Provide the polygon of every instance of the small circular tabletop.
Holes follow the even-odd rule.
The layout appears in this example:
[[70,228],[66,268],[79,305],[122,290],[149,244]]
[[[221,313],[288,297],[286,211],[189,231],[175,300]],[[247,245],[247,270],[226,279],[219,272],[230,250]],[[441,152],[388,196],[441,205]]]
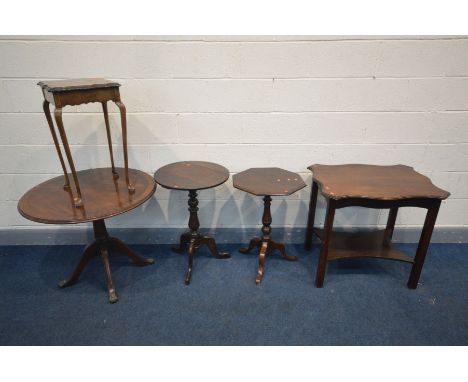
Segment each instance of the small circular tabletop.
[[306,186],[303,180],[299,174],[279,168],[251,168],[233,176],[233,183],[234,187],[252,194],[260,196],[284,196],[292,194]]
[[396,200],[416,198],[441,199],[446,199],[450,193],[435,186],[429,178],[415,171],[412,167],[404,165],[392,165],[388,166],[380,165],[353,164],[339,165],[324,165],[316,164],[308,167],[313,173],[313,179],[320,187],[321,191],[324,196],[332,199],[359,198],[381,200]]
[[[94,221],[104,219],[124,213],[140,205],[149,199],[154,193],[156,189],[156,184],[151,176],[139,170],[129,169],[130,182],[135,186],[135,192],[131,195],[128,190],[123,168],[115,168],[120,178],[114,179],[111,168],[97,168],[77,172],[82,194],[83,207],[75,208],[73,201],[73,197],[70,190],[64,190],[65,179],[63,175],[54,178],[40,184],[31,189],[23,195],[18,204],[18,210],[23,217],[36,222],[54,224],[68,224]],[[71,185],[74,191],[74,184],[69,174]],[[72,192],[75,197],[77,192]]]
[[226,182],[229,177],[229,171],[224,167],[215,163],[200,161],[184,161],[180,162],[176,162],[162,167],[155,172],[154,177],[155,181],[164,188],[182,190],[201,190],[215,187]]

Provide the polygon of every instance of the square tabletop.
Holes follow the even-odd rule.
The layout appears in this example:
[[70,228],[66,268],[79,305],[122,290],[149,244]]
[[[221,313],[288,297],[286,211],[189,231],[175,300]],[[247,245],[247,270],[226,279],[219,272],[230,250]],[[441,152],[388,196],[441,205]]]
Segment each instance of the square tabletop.
[[395,200],[415,198],[441,199],[446,199],[450,193],[434,185],[429,178],[417,172],[411,167],[404,165],[396,165],[386,166],[359,164],[333,165],[326,165],[316,164],[308,167],[313,173],[313,180],[317,182],[323,195],[330,199],[359,198],[382,200]]

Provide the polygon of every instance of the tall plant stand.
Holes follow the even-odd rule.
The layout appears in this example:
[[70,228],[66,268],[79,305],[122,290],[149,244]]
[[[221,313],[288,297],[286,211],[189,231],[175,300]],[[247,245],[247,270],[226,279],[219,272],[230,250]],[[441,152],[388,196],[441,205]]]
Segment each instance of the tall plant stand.
[[[78,79],[40,82],[44,97],[43,107],[61,166],[63,171],[62,175],[41,183],[24,194],[18,204],[19,214],[32,221],[48,224],[70,224],[92,222],[95,239],[84,251],[75,269],[70,277],[59,284],[62,288],[76,283],[85,266],[93,256],[99,254],[102,259],[108,286],[109,302],[114,303],[118,298],[113,282],[109,260],[109,253],[115,251],[126,254],[138,267],[154,263],[153,259],[145,259],[137,255],[121,241],[108,235],[105,223],[105,219],[122,214],[137,207],[149,199],[156,191],[156,184],[151,176],[141,171],[128,168],[126,117],[125,106],[120,99],[119,88],[120,84],[103,79]],[[62,119],[62,108],[68,105],[77,105],[91,102],[102,103],[110,156],[111,167],[76,171]],[[114,102],[120,110],[125,168],[115,167],[114,162],[107,105],[109,101]],[[50,103],[55,105],[54,115],[62,146],[57,136],[49,108]],[[62,152],[62,148],[68,163],[69,173]]]

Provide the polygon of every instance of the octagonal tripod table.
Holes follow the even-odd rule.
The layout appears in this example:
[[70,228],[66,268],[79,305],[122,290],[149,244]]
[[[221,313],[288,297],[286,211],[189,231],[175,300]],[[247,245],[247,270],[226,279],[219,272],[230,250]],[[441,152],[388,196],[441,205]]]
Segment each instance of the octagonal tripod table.
[[220,259],[225,259],[231,256],[227,253],[219,253],[214,238],[208,236],[204,236],[199,233],[198,204],[197,191],[212,188],[220,185],[226,182],[229,177],[229,172],[225,167],[211,162],[195,161],[184,161],[170,164],[162,167],[155,172],[154,177],[157,183],[163,187],[168,189],[179,190],[184,190],[189,192],[188,209],[190,213],[188,224],[190,231],[181,235],[179,247],[172,248],[174,251],[182,254],[188,249],[188,268],[185,278],[185,284],[189,285],[191,280],[193,265],[193,259],[196,249],[203,245],[206,245],[214,257]]
[[[308,167],[313,173],[312,191],[311,193],[305,244],[307,250],[311,249],[313,233],[317,235],[321,242],[321,247],[315,282],[318,288],[323,287],[327,262],[344,258],[367,257],[400,261],[413,264],[407,285],[411,290],[417,287],[431,237],[442,200],[446,199],[450,193],[437,187],[425,176],[417,172],[411,167],[403,165],[383,166],[360,164],[336,165],[324,165],[316,164]],[[415,257],[413,259],[392,246],[391,241],[399,207],[416,207],[426,209],[427,213]],[[335,210],[351,206],[355,206],[378,209],[389,209],[386,229],[367,232],[345,232],[333,231]],[[324,229],[314,228],[315,214],[318,192],[324,196],[327,205]]]
[[18,209],[21,215],[28,219],[36,222],[52,224],[67,224],[92,222],[95,240],[85,248],[79,261],[70,277],[59,284],[60,287],[66,287],[77,282],[83,269],[92,257],[99,254],[103,262],[107,283],[109,302],[114,303],[118,298],[113,282],[109,260],[109,252],[114,250],[128,256],[138,267],[153,264],[154,260],[141,257],[136,254],[120,240],[109,235],[106,229],[105,219],[122,214],[140,205],[149,199],[155,193],[156,185],[151,176],[139,170],[129,169],[129,174],[135,187],[135,191],[132,195],[128,191],[124,176],[125,172],[123,168],[114,168],[115,173],[120,177],[114,177],[111,167],[80,171],[76,172],[81,186],[82,207],[75,208],[72,190],[63,188],[65,176],[59,176],[42,183],[28,191],[20,200],[18,204]]
[[252,168],[233,175],[233,183],[234,187],[257,196],[263,196],[264,208],[262,219],[262,238],[252,238],[248,247],[238,250],[242,253],[249,253],[254,247],[260,247],[259,255],[259,263],[255,282],[258,285],[262,280],[264,274],[266,253],[276,248],[284,258],[289,261],[296,261],[298,257],[287,255],[284,244],[276,242],[271,239],[271,227],[272,219],[270,210],[271,200],[271,196],[287,196],[305,187],[305,184],[299,174],[278,168]]

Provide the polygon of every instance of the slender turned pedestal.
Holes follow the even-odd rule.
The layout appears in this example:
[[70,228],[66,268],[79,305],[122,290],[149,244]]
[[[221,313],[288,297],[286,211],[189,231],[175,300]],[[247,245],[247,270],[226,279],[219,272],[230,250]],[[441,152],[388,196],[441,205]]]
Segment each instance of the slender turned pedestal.
[[177,253],[182,254],[188,249],[188,269],[185,278],[185,284],[189,285],[191,280],[193,265],[193,259],[196,249],[205,244],[215,258],[222,259],[230,258],[229,254],[225,252],[219,253],[214,238],[207,236],[200,235],[198,230],[200,225],[198,218],[198,207],[197,190],[189,190],[189,198],[188,202],[190,215],[188,225],[190,231],[181,235],[180,240],[180,245],[177,247],[173,247],[172,250]]
[[246,254],[256,247],[260,247],[260,249],[258,257],[259,261],[257,273],[255,281],[258,285],[262,280],[265,267],[265,259],[267,252],[275,249],[279,251],[282,257],[289,261],[297,261],[297,257],[287,255],[285,249],[285,244],[277,242],[271,239],[271,227],[272,219],[270,210],[271,200],[272,200],[271,196],[266,196],[263,198],[264,204],[264,210],[262,218],[262,222],[263,226],[261,230],[263,235],[260,239],[256,237],[251,240],[248,247],[239,249],[239,252]]
[[[44,182],[25,193],[18,203],[18,210],[22,216],[32,221],[49,224],[68,224],[93,222],[95,241],[86,248],[70,278],[60,283],[61,288],[70,285],[77,281],[86,264],[93,255],[100,254],[103,261],[108,286],[109,300],[112,304],[117,301],[117,294],[113,285],[109,261],[109,252],[113,250],[123,253],[140,266],[152,264],[153,260],[140,258],[118,239],[109,237],[105,225],[105,219],[122,214],[142,204],[154,194],[156,185],[152,177],[141,171],[128,168],[126,110],[120,98],[119,89],[120,84],[100,78],[38,82],[44,95],[43,108],[62,169],[63,175]],[[107,136],[111,167],[76,171],[62,119],[62,109],[68,105],[85,104],[96,101],[102,105]],[[119,110],[121,118],[124,168],[115,168],[107,105],[109,101],[115,103]],[[50,110],[51,102],[55,107],[54,116],[64,152],[71,172],[70,176],[54,126]]]
[[257,285],[262,281],[265,269],[265,259],[268,252],[275,249],[278,250],[283,258],[289,261],[296,261],[298,257],[286,255],[285,244],[273,241],[271,237],[271,228],[272,218],[270,210],[271,202],[271,195],[289,195],[306,186],[302,179],[298,174],[277,168],[252,168],[237,174],[233,176],[233,181],[234,187],[258,196],[263,196],[264,208],[262,219],[262,238],[252,238],[248,247],[238,250],[242,253],[249,253],[253,248],[260,247],[258,257],[259,263],[255,281]]
[[[402,165],[390,166],[379,166],[354,164],[333,166],[319,165],[308,166],[313,173],[313,180],[305,242],[306,251],[311,249],[313,233],[317,235],[321,242],[321,248],[315,283],[318,288],[323,287],[327,262],[343,258],[370,257],[401,261],[413,264],[410,276],[407,284],[410,289],[415,289],[418,283],[441,202],[448,197],[449,193],[433,185],[430,180],[410,167]],[[391,241],[399,207],[417,207],[426,209],[427,213],[415,257],[410,257],[393,247]],[[333,232],[335,210],[352,206],[381,209],[390,209],[385,229],[368,232],[349,233],[343,232]],[[319,190],[326,199],[326,215],[323,229],[314,228],[316,204]]]
[[204,236],[199,233],[198,205],[197,190],[212,188],[224,183],[229,178],[229,173],[227,169],[214,163],[198,161],[187,161],[173,163],[163,167],[156,171],[154,177],[157,183],[166,188],[177,190],[185,190],[189,192],[188,209],[190,213],[188,224],[190,231],[181,235],[180,240],[180,245],[172,250],[183,255],[188,250],[188,268],[185,278],[185,284],[189,285],[191,280],[193,265],[193,259],[196,249],[203,245],[206,245],[214,257],[220,259],[230,258],[229,253],[219,253],[214,238],[208,236]]

